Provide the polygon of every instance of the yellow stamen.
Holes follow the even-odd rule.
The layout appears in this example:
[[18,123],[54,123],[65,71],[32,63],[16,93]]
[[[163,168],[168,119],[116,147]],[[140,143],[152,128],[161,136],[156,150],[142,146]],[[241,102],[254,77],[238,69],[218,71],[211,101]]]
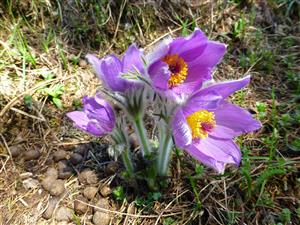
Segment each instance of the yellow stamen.
[[216,125],[215,119],[214,117],[214,113],[206,110],[201,110],[192,114],[186,118],[188,124],[192,131],[192,135],[193,139],[195,138],[199,138],[204,139],[208,137],[208,132],[212,130]]
[[188,68],[187,63],[184,61],[185,60],[176,54],[173,55],[168,55],[164,57],[163,61],[169,65],[169,68],[171,72],[171,74],[170,78],[168,82],[169,87],[171,88],[180,84],[184,82],[187,76]]

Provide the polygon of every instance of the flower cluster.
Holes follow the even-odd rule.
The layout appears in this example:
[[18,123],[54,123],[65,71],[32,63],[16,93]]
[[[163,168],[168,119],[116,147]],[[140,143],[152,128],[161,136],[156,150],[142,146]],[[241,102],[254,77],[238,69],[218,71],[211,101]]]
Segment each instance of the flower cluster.
[[[112,54],[100,59],[90,54],[85,56],[103,83],[102,94],[98,93],[95,97],[83,97],[83,110],[71,112],[67,114],[77,127],[84,131],[96,136],[111,134],[115,146],[122,146],[121,153],[126,169],[130,168],[130,172],[134,172],[134,166],[131,161],[128,143],[128,131],[125,125],[131,121],[141,146],[141,151],[146,159],[153,156],[156,160],[156,173],[161,176],[166,176],[173,146],[173,140],[177,147],[186,151],[192,156],[204,164],[220,173],[224,172],[226,164],[234,164],[238,166],[241,160],[241,151],[233,139],[237,136],[259,129],[262,125],[253,118],[249,112],[231,103],[227,99],[230,95],[244,87],[250,82],[250,76],[237,80],[217,83],[213,81],[212,74],[216,65],[220,62],[226,50],[226,45],[209,40],[200,29],[196,29],[190,36],[173,39],[169,38],[164,40],[150,53],[145,56],[142,50],[138,49],[136,45],[132,44],[121,59]],[[149,140],[143,119],[149,108],[157,130],[159,145],[153,146]],[[106,96],[109,100],[123,109],[124,113],[116,115],[109,103],[101,97]]]

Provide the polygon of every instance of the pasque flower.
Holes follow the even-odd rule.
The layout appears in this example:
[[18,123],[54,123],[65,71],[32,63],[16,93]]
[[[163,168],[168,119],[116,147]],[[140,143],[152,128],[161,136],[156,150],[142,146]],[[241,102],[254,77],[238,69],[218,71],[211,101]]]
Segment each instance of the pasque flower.
[[185,150],[194,157],[204,164],[212,168],[221,173],[223,172],[227,163],[239,165],[241,158],[241,153],[239,147],[234,143],[233,138],[239,135],[259,129],[261,126],[260,122],[253,119],[250,113],[239,107],[225,100],[231,94],[247,85],[250,80],[250,75],[242,79],[233,81],[217,83],[202,89],[191,96],[188,100],[185,105],[178,109],[173,119],[172,124],[173,134],[176,145]]
[[101,136],[110,133],[113,129],[115,125],[115,117],[114,112],[112,108],[107,101],[106,101],[98,94],[94,97],[89,97],[85,96],[82,101],[83,103],[83,111],[75,111],[67,113],[67,116],[73,121],[75,126],[84,131],[93,135],[97,136]]
[[141,86],[143,84],[137,80],[130,80],[123,77],[122,76],[129,72],[134,73],[138,72],[143,75],[144,71],[144,65],[142,60],[143,52],[134,44],[132,44],[125,53],[121,60],[113,54],[107,56],[101,59],[99,59],[95,56],[89,53],[86,57],[88,61],[94,69],[97,75],[103,82],[106,87],[113,91],[120,92],[125,92],[126,90]]
[[223,56],[226,50],[226,46],[223,44],[209,40],[200,29],[196,29],[191,35],[185,38],[181,37],[174,40],[167,39],[162,42],[153,53],[148,56],[148,61],[150,61],[148,72],[150,79],[155,90],[162,93],[166,96],[172,98],[176,101],[181,102],[189,95],[200,88],[203,82],[212,78],[212,73],[214,68],[219,62]]

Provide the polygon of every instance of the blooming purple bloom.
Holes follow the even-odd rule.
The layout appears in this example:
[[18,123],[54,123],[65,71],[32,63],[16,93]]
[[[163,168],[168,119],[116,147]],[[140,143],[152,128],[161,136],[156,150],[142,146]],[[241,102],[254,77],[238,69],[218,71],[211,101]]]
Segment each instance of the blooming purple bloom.
[[235,105],[230,103],[225,100],[229,95],[242,88],[248,84],[250,80],[250,75],[242,79],[233,81],[217,83],[202,89],[189,98],[185,105],[180,108],[176,113],[173,119],[172,124],[173,133],[176,145],[184,149],[190,154],[204,164],[213,168],[220,173],[224,172],[225,166],[228,163],[239,165],[241,158],[241,153],[239,148],[232,139],[239,135],[259,129],[261,126],[260,122],[252,118],[251,114],[245,110]]
[[83,111],[75,111],[67,113],[67,116],[73,121],[75,126],[84,131],[93,135],[97,136],[101,136],[109,133],[113,130],[115,123],[115,116],[112,108],[107,101],[101,98],[102,97],[98,94],[94,97],[89,97],[85,96],[82,101],[83,101]]
[[121,92],[125,92],[126,90],[141,86],[141,82],[137,80],[129,80],[121,76],[130,72],[135,73],[137,70],[140,74],[144,74],[144,67],[142,59],[143,52],[134,44],[132,44],[125,53],[122,59],[122,61],[113,54],[107,56],[99,60],[96,56],[89,54],[86,57],[89,62],[93,67],[97,75],[103,82],[105,86],[113,91]]
[[225,53],[226,49],[225,45],[220,43],[208,40],[208,39],[200,29],[196,29],[191,35],[185,38],[181,37],[171,41],[170,39],[163,41],[153,54],[148,57],[150,64],[148,71],[153,86],[157,91],[162,93],[166,96],[172,98],[176,101],[181,101],[183,100],[201,87],[203,82],[212,78],[212,72],[217,63],[218,64]]

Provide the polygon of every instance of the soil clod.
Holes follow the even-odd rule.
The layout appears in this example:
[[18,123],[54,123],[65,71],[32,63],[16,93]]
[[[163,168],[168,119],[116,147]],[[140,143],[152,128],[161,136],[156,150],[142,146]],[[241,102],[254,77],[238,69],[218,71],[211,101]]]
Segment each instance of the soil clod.
[[17,145],[12,146],[10,148],[11,156],[14,158],[18,157],[20,155],[21,151],[21,146]]
[[94,198],[98,191],[98,188],[96,187],[90,186],[92,187],[86,187],[83,192],[84,196],[88,199],[90,200]]
[[53,197],[49,199],[48,206],[46,210],[44,211],[43,215],[42,215],[44,219],[50,219],[52,217],[53,213],[54,210],[59,200],[59,198],[57,197]]
[[79,174],[78,178],[80,183],[83,184],[90,185],[97,184],[98,182],[98,178],[95,172],[88,169],[89,170],[85,170]]
[[62,194],[65,190],[64,181],[62,180],[55,180],[50,187],[49,192],[52,196],[58,196]]
[[108,213],[98,211],[97,210],[93,216],[93,223],[96,225],[108,225],[110,223],[111,217]]
[[87,202],[87,199],[84,197],[80,195],[81,196],[78,196],[74,202],[74,212],[75,210],[76,214],[81,215],[87,212],[88,208],[89,207],[85,204],[81,202]]
[[76,165],[82,162],[83,158],[82,155],[81,155],[77,153],[73,153],[70,158],[71,159],[69,159],[72,164],[75,165]]
[[66,159],[67,155],[67,152],[63,150],[60,150],[56,151],[53,155],[54,162],[55,161],[57,162],[64,159]]
[[45,172],[46,177],[51,177],[55,179],[59,178],[58,177],[58,173],[57,169],[56,169],[53,167],[49,167],[46,172],[46,174]]
[[28,161],[30,160],[34,160],[38,159],[41,155],[41,153],[37,150],[28,150],[30,151],[26,151],[24,154],[24,160]]
[[62,207],[58,208],[55,214],[55,219],[58,221],[70,221],[72,218],[72,213],[70,209],[65,207]]
[[100,191],[100,192],[103,197],[107,197],[108,196],[112,193],[112,189],[108,186],[107,185],[103,187],[102,187]]

